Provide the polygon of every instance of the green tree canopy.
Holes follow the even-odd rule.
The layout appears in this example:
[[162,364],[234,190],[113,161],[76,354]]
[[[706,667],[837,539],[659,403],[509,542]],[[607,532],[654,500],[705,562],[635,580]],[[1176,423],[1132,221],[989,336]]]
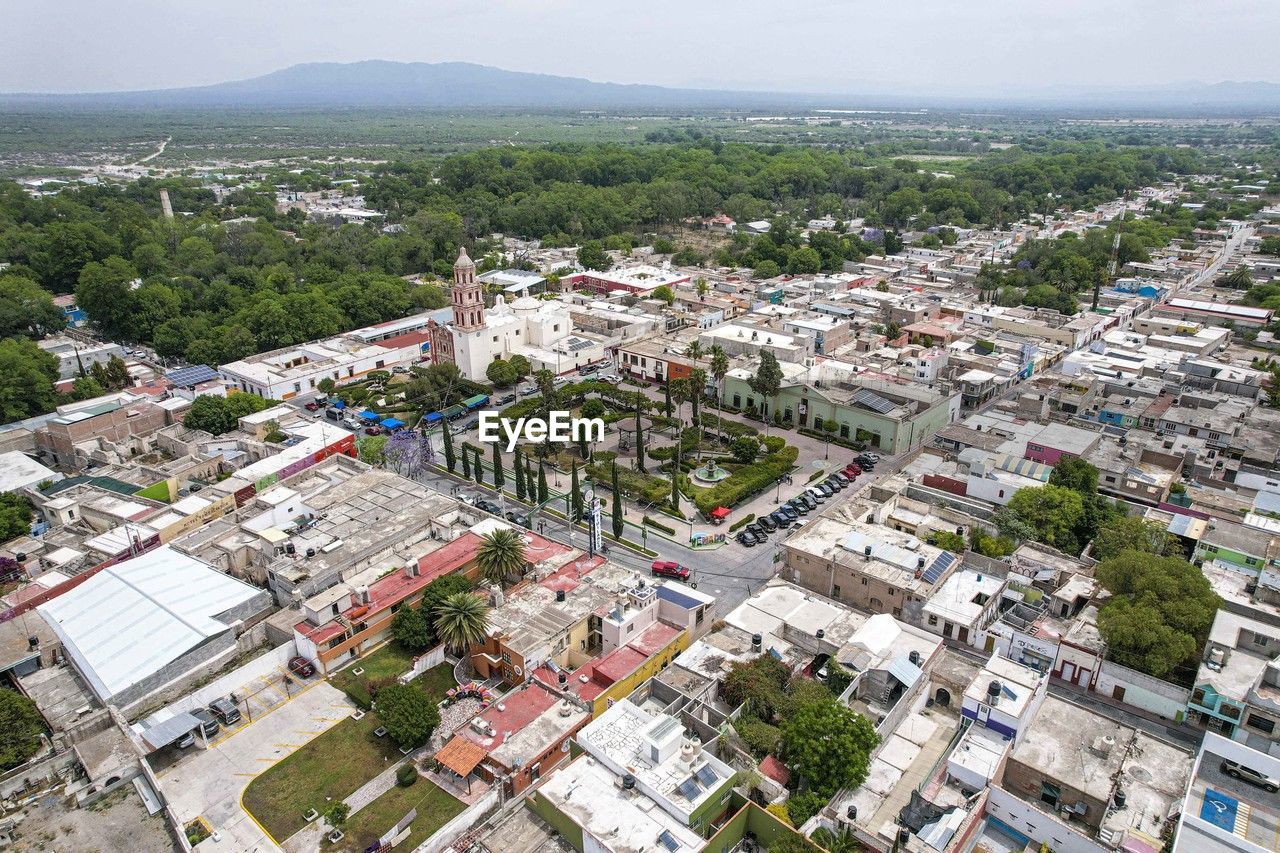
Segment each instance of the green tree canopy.
[[54,384],[59,378],[58,359],[41,349],[31,340],[24,338],[7,338],[0,341],[0,422],[5,423],[44,413],[53,409],[57,400]]
[[0,280],[0,338],[22,336],[38,339],[51,332],[62,329],[65,323],[62,311],[53,302],[52,295],[32,279],[15,275],[1,275]]
[[487,636],[489,608],[483,600],[470,592],[458,592],[447,597],[435,607],[435,630],[438,638],[454,651],[459,652],[465,651],[472,645],[480,642]]
[[391,622],[391,633],[394,640],[407,651],[416,654],[433,647],[435,639],[431,628],[420,609],[406,606],[397,611]]
[[32,505],[27,498],[19,494],[11,492],[0,493],[0,543],[6,542],[29,533],[33,512]]
[[782,723],[783,760],[792,771],[800,775],[803,785],[823,796],[830,797],[840,788],[860,785],[866,778],[869,767],[869,755],[879,741],[872,722],[835,700],[805,704]]
[[7,770],[22,764],[38,750],[41,743],[40,736],[46,729],[43,719],[35,703],[27,697],[11,689],[0,688],[0,756],[0,770]]
[[1134,550],[1126,550],[1098,564],[1094,577],[1112,594],[1099,611],[1098,625],[1113,660],[1163,679],[1180,666],[1193,664],[1206,639],[1221,601],[1202,572],[1187,561],[1174,557],[1162,557]]
[[422,689],[411,683],[390,685],[379,689],[376,695],[376,711],[388,733],[402,748],[413,749],[425,745],[429,740],[433,731],[440,721],[437,705]]
[[1084,500],[1078,492],[1060,486],[1047,485],[1040,487],[1021,488],[1011,497],[1007,508],[1014,517],[1032,530],[1036,540],[1069,552],[1078,548],[1074,532],[1084,516]]
[[1177,556],[1180,550],[1177,538],[1168,533],[1165,525],[1139,516],[1117,516],[1101,527],[1093,542],[1092,555],[1097,560],[1106,560],[1117,556],[1125,550],[1130,550],[1164,556]]

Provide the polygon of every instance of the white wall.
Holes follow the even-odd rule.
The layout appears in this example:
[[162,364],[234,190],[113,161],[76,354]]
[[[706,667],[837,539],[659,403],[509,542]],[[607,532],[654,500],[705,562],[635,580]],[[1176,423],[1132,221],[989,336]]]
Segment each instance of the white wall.
[[1102,696],[1113,697],[1116,686],[1124,688],[1123,697],[1119,701],[1170,720],[1181,721],[1185,713],[1190,691],[1122,666],[1111,661],[1104,660],[1101,665],[1095,689]]
[[163,710],[172,714],[206,707],[213,700],[239,690],[245,685],[254,680],[265,676],[269,677],[287,667],[289,659],[296,655],[295,643],[290,641],[265,653],[169,705]]
[[1038,842],[1045,843],[1056,853],[1107,853],[1107,849],[1056,818],[1025,802],[998,786],[992,786],[989,790],[989,795],[986,805],[986,814],[997,818]]

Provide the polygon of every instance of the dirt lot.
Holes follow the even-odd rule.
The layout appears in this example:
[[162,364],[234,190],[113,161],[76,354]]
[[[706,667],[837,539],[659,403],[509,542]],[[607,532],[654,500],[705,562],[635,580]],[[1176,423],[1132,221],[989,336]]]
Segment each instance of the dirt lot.
[[48,797],[29,808],[25,819],[16,830],[17,841],[12,849],[21,853],[75,851],[79,853],[113,853],[125,850],[152,851],[176,851],[181,850],[167,830],[162,815],[150,816],[132,785],[125,785],[88,808],[78,809],[65,806],[61,797]]

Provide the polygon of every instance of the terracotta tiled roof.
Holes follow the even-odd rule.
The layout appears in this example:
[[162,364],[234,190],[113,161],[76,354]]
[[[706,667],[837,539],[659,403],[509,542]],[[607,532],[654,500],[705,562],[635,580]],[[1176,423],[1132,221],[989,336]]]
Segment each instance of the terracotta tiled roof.
[[462,736],[456,734],[445,746],[438,751],[435,757],[439,763],[460,776],[465,778],[488,756],[485,749]]

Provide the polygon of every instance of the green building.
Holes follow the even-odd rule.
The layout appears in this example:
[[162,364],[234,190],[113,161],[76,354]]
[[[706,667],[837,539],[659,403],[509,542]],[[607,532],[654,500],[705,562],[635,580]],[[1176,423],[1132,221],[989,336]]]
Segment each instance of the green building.
[[762,411],[767,417],[778,411],[785,423],[795,426],[813,428],[818,418],[822,422],[835,421],[837,425],[834,435],[847,440],[859,441],[895,454],[923,444],[934,433],[951,422],[960,405],[958,394],[941,392],[920,384],[891,382],[887,380],[850,377],[846,380],[812,379],[813,370],[783,381],[781,389],[775,400],[764,400],[747,384],[753,372],[743,368],[729,372],[725,379],[724,402],[745,411]]

